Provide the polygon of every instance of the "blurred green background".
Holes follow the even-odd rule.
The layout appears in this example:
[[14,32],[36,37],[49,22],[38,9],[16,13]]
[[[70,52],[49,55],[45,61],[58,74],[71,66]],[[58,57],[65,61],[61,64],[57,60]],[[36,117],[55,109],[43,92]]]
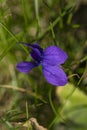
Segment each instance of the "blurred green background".
[[[50,130],[87,130],[87,69],[87,0],[26,0],[0,0],[0,130],[33,130],[33,129],[37,130],[35,124],[30,124],[31,126],[24,127],[23,124],[33,116],[41,126],[46,128]],[[57,45],[67,52],[69,58],[63,66],[63,68],[67,75],[69,80],[67,85],[63,87],[59,86],[55,87],[46,82],[42,73],[41,68],[37,68],[32,71],[27,75],[21,73],[16,70],[16,64],[21,61],[30,60],[29,52],[28,48],[18,44],[20,41],[28,43],[33,43],[38,42],[42,48],[46,48],[50,45]]]

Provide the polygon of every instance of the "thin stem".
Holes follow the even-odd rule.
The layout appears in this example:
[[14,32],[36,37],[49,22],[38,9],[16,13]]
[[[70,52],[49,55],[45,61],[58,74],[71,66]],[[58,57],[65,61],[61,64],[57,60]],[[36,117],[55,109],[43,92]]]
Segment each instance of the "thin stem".
[[87,61],[87,56],[86,56],[80,60],[81,63],[85,61]]
[[29,95],[34,97],[40,100],[45,103],[48,103],[39,95],[37,95],[31,91],[27,90],[23,88],[20,88],[16,86],[8,85],[0,85],[0,87],[10,89],[12,89],[20,92],[29,94]]
[[28,104],[26,100],[26,116],[28,121],[29,117],[29,115],[28,108]]
[[54,124],[58,117],[60,117],[65,123],[65,120],[59,112],[58,110],[57,112],[53,104],[51,96],[52,89],[50,89],[49,94],[49,100],[51,107],[53,111],[56,116],[52,122],[49,126],[49,128],[51,128],[53,124]]
[[[29,119],[29,115],[28,106],[27,100],[26,103],[26,114],[27,120]],[[29,123],[27,122],[28,130],[29,130]]]
[[[18,38],[10,31],[9,30],[6,26],[6,25],[0,22],[1,27],[8,32],[11,37],[13,37],[16,42],[14,42],[11,44],[9,45],[11,46],[6,47],[0,56],[0,62],[8,52],[8,50],[9,52],[11,48],[15,46],[15,44],[19,42]],[[27,54],[29,54],[28,50],[21,44],[20,45],[24,50]]]
[[54,45],[57,45],[56,38],[53,27],[53,25],[54,24],[50,23],[51,30],[54,43],[56,44]]
[[27,27],[27,22],[28,24],[27,20],[27,17],[25,4],[25,0],[22,0],[22,8],[24,19],[25,23],[25,27]]
[[39,14],[39,4],[38,0],[35,0],[35,11],[37,23],[37,36],[39,36],[40,29],[40,25]]
[[1,119],[0,117],[1,120],[9,130],[15,130],[15,129],[7,120],[2,117]]
[[[41,40],[46,34],[50,32],[51,28],[50,25],[39,37],[31,41],[31,42]],[[58,23],[61,19],[63,17],[66,15],[66,12],[63,12],[60,17],[59,15],[58,18],[52,23],[53,27],[54,28]]]
[[16,42],[20,42],[19,41],[15,35],[10,31],[9,30],[6,26],[6,25],[0,22],[0,26],[2,26],[10,35],[14,38]]
[[49,94],[49,101],[52,109],[55,115],[57,115],[57,112],[53,104],[51,97],[51,93],[52,89],[50,89]]
[[58,117],[56,116],[48,127],[49,130],[58,119]]
[[38,21],[39,24],[39,5],[38,0],[35,0],[35,8],[36,18]]

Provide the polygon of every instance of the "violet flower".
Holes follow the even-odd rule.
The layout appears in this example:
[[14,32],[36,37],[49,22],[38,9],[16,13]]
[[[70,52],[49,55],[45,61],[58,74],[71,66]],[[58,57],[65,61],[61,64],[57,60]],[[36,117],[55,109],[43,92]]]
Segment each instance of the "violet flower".
[[29,62],[27,61],[18,63],[16,67],[20,72],[27,73],[32,69],[40,65],[42,65],[42,71],[44,75],[44,76],[49,83],[55,86],[64,86],[67,82],[67,77],[65,73],[61,67],[60,65],[64,63],[68,57],[66,53],[67,52],[65,52],[60,48],[57,46],[53,46],[55,45],[50,46],[43,50],[39,45],[40,44],[34,43],[36,44],[28,44],[20,42],[23,44],[31,48],[31,50],[30,54],[33,59],[33,61]]

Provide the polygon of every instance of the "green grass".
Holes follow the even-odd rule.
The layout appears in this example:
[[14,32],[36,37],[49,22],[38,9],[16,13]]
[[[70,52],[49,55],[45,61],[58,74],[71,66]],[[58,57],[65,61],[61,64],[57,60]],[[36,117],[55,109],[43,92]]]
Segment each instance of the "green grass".
[[[87,58],[85,50],[87,46],[86,43],[87,42],[86,37],[86,31],[83,26],[87,27],[86,25],[75,22],[76,18],[74,18],[75,6],[77,7],[80,3],[72,1],[70,2],[65,2],[62,0],[49,0],[45,1],[33,0],[28,1],[22,0],[21,1],[13,0],[10,2],[5,0],[1,0],[0,3],[0,130],[25,130],[24,126],[25,122],[33,117],[37,119],[38,125],[42,125],[50,130],[55,130],[59,129],[64,130],[68,129],[69,130],[86,130],[87,128],[86,122],[87,118],[87,103],[86,99],[87,89],[87,63],[86,65]],[[69,78],[68,84],[63,87],[55,87],[46,82],[44,78],[42,72],[40,68],[35,69],[26,75],[21,73],[16,70],[16,64],[21,61],[30,60],[29,52],[28,48],[18,43],[23,41],[24,42],[31,43],[38,42],[41,46],[41,47],[45,48],[51,45],[58,45],[67,52],[69,57],[67,61],[63,66],[64,71],[66,72]],[[27,130],[33,129],[32,123],[27,128]],[[79,16],[76,17],[79,18]]]

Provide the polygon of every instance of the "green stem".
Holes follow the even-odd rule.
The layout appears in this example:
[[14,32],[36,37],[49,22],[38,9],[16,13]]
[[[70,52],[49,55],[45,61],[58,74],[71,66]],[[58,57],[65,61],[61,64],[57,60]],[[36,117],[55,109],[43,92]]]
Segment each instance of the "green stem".
[[49,94],[49,101],[52,109],[56,117],[54,119],[49,126],[50,129],[52,126],[58,118],[59,116],[61,120],[62,119],[65,123],[65,120],[59,112],[58,110],[57,112],[52,101],[51,95],[52,89],[50,89]]
[[37,23],[37,34],[35,35],[39,36],[40,30],[40,26],[39,13],[39,4],[38,0],[35,0],[35,11]]
[[51,22],[50,24],[52,35],[53,40],[55,44],[56,45],[57,45],[55,33],[54,34],[53,24]]
[[[60,17],[59,15],[58,18],[52,23],[53,27],[54,28],[58,23],[61,19],[63,17],[66,15],[66,12],[63,12]],[[51,27],[50,25],[45,31],[45,32],[38,37],[39,38],[35,40],[41,40],[49,31],[50,33]]]
[[57,115],[57,112],[53,104],[51,96],[52,89],[50,89],[49,94],[49,101],[52,109],[55,115]]
[[27,27],[27,22],[28,24],[27,20],[27,17],[25,4],[25,0],[22,0],[22,8],[24,19],[25,23],[25,27]]
[[9,30],[6,26],[6,25],[0,22],[1,27],[2,27],[14,38],[16,42],[20,42],[19,41],[15,35],[10,31]]
[[[8,52],[9,50],[10,52],[10,49],[17,43],[13,42],[13,43],[9,45],[11,46],[6,47],[0,56],[0,62]],[[6,26],[6,25],[0,22],[1,27],[8,32],[10,36],[14,38],[14,39],[18,44],[19,41],[15,35],[10,31],[9,30]],[[19,44],[24,50],[27,54],[29,53],[27,49],[21,44]]]

